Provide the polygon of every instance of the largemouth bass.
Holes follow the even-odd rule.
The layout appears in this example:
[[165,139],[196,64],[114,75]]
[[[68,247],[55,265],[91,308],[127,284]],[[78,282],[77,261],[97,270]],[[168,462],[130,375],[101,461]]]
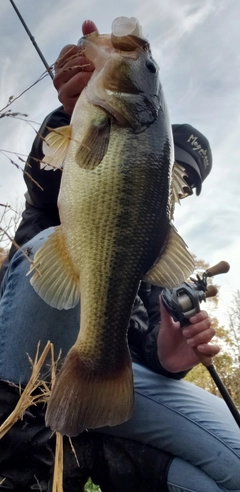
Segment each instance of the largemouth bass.
[[61,167],[64,160],[58,204],[61,223],[35,255],[31,283],[38,294],[50,305],[59,309],[71,309],[81,300],[81,320],[78,338],[66,357],[55,382],[47,408],[46,422],[53,430],[74,437],[85,429],[117,425],[129,419],[133,409],[133,382],[131,362],[127,341],[127,330],[133,304],[141,279],[170,288],[183,282],[193,270],[193,260],[181,238],[171,224],[170,215],[171,178],[173,160],[173,147],[171,127],[159,77],[159,69],[152,57],[149,43],[143,38],[138,22],[130,35],[118,19],[111,35],[91,34],[82,39],[83,49],[96,68],[88,84],[79,97],[72,116],[70,126],[57,129],[48,135],[43,145],[44,157],[43,166]]

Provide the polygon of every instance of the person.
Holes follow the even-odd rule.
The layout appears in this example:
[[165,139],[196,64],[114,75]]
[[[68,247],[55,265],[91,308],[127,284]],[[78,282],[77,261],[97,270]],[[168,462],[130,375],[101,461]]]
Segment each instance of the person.
[[[128,331],[128,339],[133,362],[135,397],[134,411],[130,420],[118,426],[100,429],[98,434],[124,438],[149,445],[162,452],[164,466],[156,470],[163,475],[162,483],[170,492],[187,491],[201,492],[240,491],[240,437],[239,430],[224,401],[184,380],[185,373],[200,362],[197,353],[213,356],[218,353],[219,347],[211,341],[214,333],[209,316],[204,310],[191,318],[189,325],[182,330],[160,303],[161,289],[142,282],[134,304]],[[34,357],[38,340],[44,346],[49,339],[53,342],[56,355],[62,350],[62,359],[76,339],[79,327],[79,305],[69,311],[59,311],[47,305],[33,290],[26,275],[29,268],[27,254],[31,258],[59,222],[57,198],[62,171],[47,172],[40,169],[39,162],[42,158],[42,139],[49,130],[69,123],[76,99],[90,78],[93,68],[74,45],[68,45],[61,52],[55,68],[54,83],[63,106],[52,112],[44,121],[30,153],[28,172],[43,187],[42,192],[27,175],[25,179],[27,185],[26,206],[15,240],[24,249],[15,252],[13,247],[7,262],[1,288],[0,317],[1,342],[0,347],[0,413],[2,422],[19,396],[8,382],[24,385],[28,382],[31,370],[27,355]],[[52,453],[49,439],[50,431],[43,426],[44,408],[31,407],[26,414],[25,421],[12,429],[0,443],[0,475],[3,480],[1,487],[18,490],[28,484],[29,489],[48,490],[47,479],[52,462]],[[186,195],[194,187],[200,195],[202,183],[211,170],[212,157],[208,141],[199,131],[189,125],[173,125],[173,132],[176,160],[184,165],[188,173]],[[83,26],[83,35],[97,28],[93,23],[87,21]],[[197,140],[204,152],[196,152],[194,144]],[[80,436],[73,439],[74,446],[79,449]],[[21,460],[16,462],[16,448],[20,448]],[[21,473],[27,455],[28,467]],[[42,371],[49,370],[48,360]],[[96,433],[89,433],[91,439]],[[27,434],[28,439],[20,439]]]

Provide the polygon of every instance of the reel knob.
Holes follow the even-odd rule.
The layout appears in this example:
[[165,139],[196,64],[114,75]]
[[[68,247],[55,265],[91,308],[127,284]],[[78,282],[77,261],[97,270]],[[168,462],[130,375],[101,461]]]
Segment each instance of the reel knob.
[[212,267],[208,268],[205,273],[207,277],[210,277],[221,274],[226,273],[229,271],[230,267],[229,263],[225,261],[222,261]]

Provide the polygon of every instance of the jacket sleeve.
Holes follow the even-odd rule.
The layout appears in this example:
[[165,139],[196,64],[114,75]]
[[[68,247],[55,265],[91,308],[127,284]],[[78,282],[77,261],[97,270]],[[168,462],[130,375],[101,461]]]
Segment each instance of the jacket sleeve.
[[[43,158],[42,146],[43,138],[53,129],[70,124],[70,117],[63,109],[63,107],[59,107],[45,118],[40,128],[34,141],[24,169],[24,179],[27,187],[27,191],[25,195],[26,201],[25,208],[22,214],[22,219],[14,238],[16,243],[21,246],[28,241],[38,233],[47,228],[59,224],[59,217],[57,203],[62,171],[61,170],[51,171],[46,171],[40,168],[40,162]],[[0,284],[10,261],[17,249],[13,243],[8,256],[3,263],[0,272]]]
[[40,168],[40,162],[43,158],[42,145],[44,137],[53,129],[67,125],[70,123],[70,116],[60,107],[48,115],[43,122],[34,142],[26,163],[24,178],[27,188],[26,199],[27,203],[42,210],[52,208],[57,208],[57,200],[61,178],[61,170],[46,171]]
[[141,312],[136,304],[132,313],[136,323],[143,325],[145,323],[145,330],[142,326],[141,335],[141,348],[142,358],[146,365],[153,371],[168,377],[175,379],[181,379],[186,375],[188,371],[173,373],[164,369],[159,361],[157,350],[157,339],[159,331],[161,328],[160,305],[159,297],[162,291],[162,289],[158,287],[150,286],[150,284],[142,283],[139,292],[140,302],[144,299],[144,304],[147,311],[148,319],[147,324],[143,320]]

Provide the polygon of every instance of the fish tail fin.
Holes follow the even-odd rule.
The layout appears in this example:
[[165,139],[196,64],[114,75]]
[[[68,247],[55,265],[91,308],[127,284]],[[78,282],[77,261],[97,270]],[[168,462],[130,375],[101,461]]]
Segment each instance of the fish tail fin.
[[113,369],[112,371],[106,370],[99,371],[98,367],[94,372],[94,359],[84,359],[75,345],[69,352],[57,377],[49,400],[46,415],[46,425],[51,427],[52,430],[61,433],[62,435],[75,436],[87,429],[96,428],[108,425],[111,426],[117,425],[127,420],[131,417],[133,406],[133,380],[131,360],[127,351],[125,361],[117,371]]

